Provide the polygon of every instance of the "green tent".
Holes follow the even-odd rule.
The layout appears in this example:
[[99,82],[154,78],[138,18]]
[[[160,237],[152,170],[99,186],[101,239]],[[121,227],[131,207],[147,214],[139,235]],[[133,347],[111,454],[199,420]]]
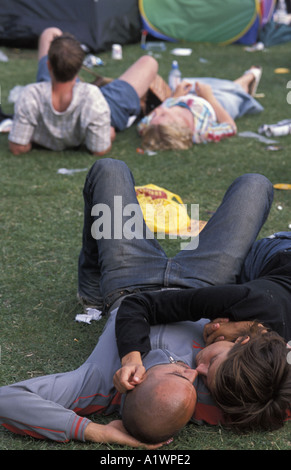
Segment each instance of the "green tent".
[[[264,0],[139,0],[139,7],[144,27],[151,34],[156,37],[167,40],[184,40],[194,42],[206,42],[224,44],[235,42],[244,36],[250,29],[256,25],[256,33],[262,18],[262,10],[264,7]],[[273,8],[275,1],[271,2]]]

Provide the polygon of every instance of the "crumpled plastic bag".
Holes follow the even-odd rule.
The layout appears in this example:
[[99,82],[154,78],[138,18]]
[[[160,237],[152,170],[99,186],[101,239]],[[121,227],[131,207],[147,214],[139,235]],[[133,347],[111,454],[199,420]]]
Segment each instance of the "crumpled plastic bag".
[[135,187],[137,198],[142,210],[145,221],[150,230],[155,233],[175,234],[179,234],[186,231],[191,228],[191,220],[180,196],[153,184],[147,184],[149,185]]
[[75,320],[79,322],[83,322],[89,324],[91,324],[91,321],[95,320],[97,321],[101,319],[102,317],[102,312],[96,309],[92,308],[87,308],[86,311],[88,313],[82,314],[77,314],[75,318]]

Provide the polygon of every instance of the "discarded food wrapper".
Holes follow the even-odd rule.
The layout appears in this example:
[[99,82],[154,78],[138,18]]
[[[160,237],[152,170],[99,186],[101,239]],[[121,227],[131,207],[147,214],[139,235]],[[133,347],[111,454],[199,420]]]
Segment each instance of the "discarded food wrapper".
[[265,50],[264,49],[264,44],[261,42],[257,42],[259,43],[254,44],[251,46],[245,47],[244,50],[248,52],[252,52]]
[[280,146],[270,145],[266,147],[266,150],[271,151],[278,151],[283,149],[284,148]]
[[136,151],[137,153],[142,154],[146,154],[150,156],[156,155],[157,153],[158,152],[152,151],[147,149],[145,150],[141,148],[137,148]]
[[57,172],[58,174],[69,175],[80,172],[88,171],[88,168],[78,169],[73,169],[60,168]]
[[283,190],[291,190],[291,184],[281,183],[277,183],[272,186],[276,189]]
[[260,141],[261,142],[268,144],[271,144],[278,143],[277,141],[265,138],[265,137],[254,132],[248,131],[244,131],[246,132],[240,132],[238,135],[238,136],[248,138],[254,138]]
[[190,48],[174,48],[176,49],[172,49],[171,52],[173,55],[180,56],[190,56],[192,53],[192,49]]
[[156,52],[162,52],[166,51],[167,48],[165,43],[163,42],[156,42],[152,41],[154,42],[149,42],[145,43],[142,47],[142,49],[149,51]]
[[75,320],[79,322],[83,322],[89,324],[94,320],[98,321],[99,320],[102,318],[102,312],[96,309],[91,308],[87,308],[86,311],[88,313],[84,314],[77,314],[75,318]]
[[104,62],[99,57],[92,55],[94,54],[90,54],[86,56],[83,62],[83,65],[86,67],[91,68],[95,66],[99,66],[104,65]]
[[290,73],[290,69],[289,68],[285,68],[281,67],[280,68],[276,68],[274,71],[274,73],[279,74],[285,74]]
[[200,57],[199,60],[200,63],[208,63],[208,60],[202,57]]

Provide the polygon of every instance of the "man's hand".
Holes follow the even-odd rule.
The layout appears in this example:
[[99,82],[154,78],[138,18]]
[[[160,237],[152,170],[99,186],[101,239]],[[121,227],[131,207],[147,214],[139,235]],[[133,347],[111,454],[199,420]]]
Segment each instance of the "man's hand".
[[143,381],[146,372],[142,362],[140,353],[136,351],[133,351],[122,358],[122,366],[115,374],[113,378],[113,382],[115,387],[120,393],[124,393],[129,390],[131,390],[137,385]]
[[156,449],[167,443],[165,442],[151,445],[142,443],[129,434],[124,427],[121,420],[115,420],[105,425],[98,424],[92,422],[86,427],[84,437],[85,441],[89,441],[103,443],[111,443],[133,447],[143,447],[149,450]]
[[226,318],[219,318],[205,325],[203,335],[206,346],[215,342],[224,340],[234,342],[238,338],[249,334],[252,326],[253,326],[253,322],[249,321],[233,322]]

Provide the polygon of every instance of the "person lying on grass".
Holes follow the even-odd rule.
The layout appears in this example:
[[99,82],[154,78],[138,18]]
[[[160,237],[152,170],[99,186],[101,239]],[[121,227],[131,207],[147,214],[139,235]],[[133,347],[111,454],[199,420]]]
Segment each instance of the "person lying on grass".
[[[142,139],[142,144],[145,149],[154,150],[187,149],[196,144],[211,142],[218,142],[222,139],[233,136],[238,132],[235,120],[246,114],[252,114],[261,112],[263,108],[254,97],[262,72],[262,68],[253,66],[242,75],[234,81],[207,77],[202,77],[191,79],[191,83],[183,81],[178,86],[172,96],[167,99],[163,103],[142,119],[138,125],[138,129]],[[194,81],[194,89],[192,81]]]
[[111,81],[100,88],[93,84],[82,82],[77,78],[84,59],[84,52],[79,42],[71,35],[63,32],[57,28],[47,28],[41,35],[39,40],[37,82],[24,87],[19,98],[16,103],[12,128],[8,138],[10,151],[16,155],[23,154],[29,152],[34,144],[55,151],[78,147],[83,144],[93,155],[102,156],[109,152],[117,132],[125,129],[131,116],[138,116],[141,111],[141,105],[143,98],[157,74],[158,65],[155,59],[149,56],[142,56],[117,79]]

